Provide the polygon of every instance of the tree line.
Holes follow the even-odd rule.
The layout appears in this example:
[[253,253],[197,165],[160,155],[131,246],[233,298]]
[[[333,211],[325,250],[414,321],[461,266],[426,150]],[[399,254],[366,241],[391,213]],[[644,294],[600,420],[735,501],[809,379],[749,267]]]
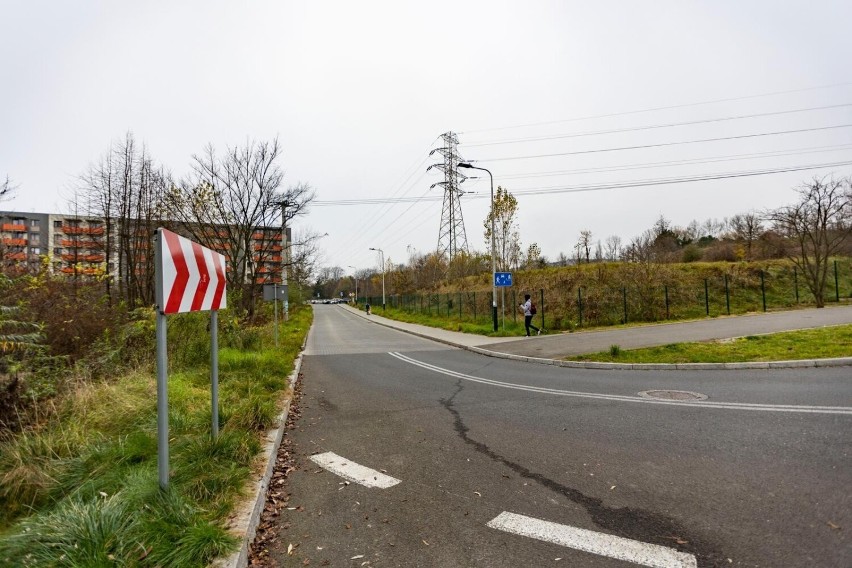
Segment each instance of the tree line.
[[[796,266],[819,307],[823,307],[831,257],[852,255],[852,178],[837,178],[827,176],[814,178],[797,187],[797,202],[779,208],[741,213],[722,220],[693,221],[685,227],[678,227],[662,216],[646,231],[625,243],[615,234],[603,240],[595,240],[591,231],[582,229],[570,255],[560,252],[553,262],[544,257],[538,243],[532,243],[524,250],[521,244],[517,199],[501,186],[495,193],[494,208],[483,221],[485,252],[462,253],[450,260],[436,252],[424,254],[415,252],[405,261],[397,262],[389,258],[386,262],[386,285],[388,293],[404,295],[419,292],[433,292],[453,281],[478,276],[484,285],[489,286],[492,214],[494,218],[495,263],[498,271],[512,271],[598,262],[618,262],[651,265],[679,262],[790,259]],[[373,269],[361,270],[349,278],[341,267],[325,267],[318,270],[313,293],[325,297],[336,297],[353,291],[356,278],[360,283],[361,296],[381,294],[381,273]]]

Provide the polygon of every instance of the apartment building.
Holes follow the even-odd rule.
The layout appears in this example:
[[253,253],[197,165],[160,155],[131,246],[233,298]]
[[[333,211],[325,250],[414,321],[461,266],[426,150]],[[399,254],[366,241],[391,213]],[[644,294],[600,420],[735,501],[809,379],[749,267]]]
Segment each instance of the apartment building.
[[[0,211],[0,260],[5,268],[15,267],[31,271],[37,270],[43,261],[48,258],[50,272],[87,278],[94,278],[109,274],[117,278],[118,266],[118,256],[115,251],[107,258],[106,226],[102,218],[88,216]],[[258,227],[252,235],[251,255],[256,267],[256,283],[281,283],[284,254],[284,248],[281,243],[281,228]],[[137,230],[131,235],[133,260],[137,272],[142,272],[150,259],[149,250],[152,236],[145,230]],[[214,242],[213,248],[230,259],[233,253],[227,240],[227,232],[222,229],[213,227],[207,234]],[[287,228],[287,241],[291,243],[291,230]]]

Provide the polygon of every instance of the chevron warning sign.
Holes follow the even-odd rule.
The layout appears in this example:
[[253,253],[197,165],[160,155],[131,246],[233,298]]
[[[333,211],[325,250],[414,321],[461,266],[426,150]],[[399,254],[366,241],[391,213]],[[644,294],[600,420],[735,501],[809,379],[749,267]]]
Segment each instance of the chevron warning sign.
[[223,255],[160,227],[158,231],[157,248],[157,303],[161,312],[167,314],[226,309],[225,278],[225,259]]

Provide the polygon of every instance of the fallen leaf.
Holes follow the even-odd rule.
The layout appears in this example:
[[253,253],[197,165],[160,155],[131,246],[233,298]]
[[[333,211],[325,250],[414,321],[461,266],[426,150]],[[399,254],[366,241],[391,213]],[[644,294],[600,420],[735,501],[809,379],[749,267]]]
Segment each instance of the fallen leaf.
[[614,485],[610,487],[610,490],[613,490],[617,487]]
[[425,545],[430,546],[430,545],[426,540],[422,540],[422,541]]
[[351,525],[347,523],[346,525],[345,523],[345,527],[348,531],[348,529],[351,529]]
[[480,492],[476,491],[474,491],[474,494],[480,497],[482,496]]
[[352,557],[351,560],[353,560],[360,559],[364,557],[363,553],[362,555],[357,555]]
[[293,555],[293,553],[296,547],[291,543],[292,544],[288,544],[287,553],[288,556]]
[[841,530],[841,526],[837,525],[834,523],[830,521],[827,522],[827,523],[829,527],[833,530]]

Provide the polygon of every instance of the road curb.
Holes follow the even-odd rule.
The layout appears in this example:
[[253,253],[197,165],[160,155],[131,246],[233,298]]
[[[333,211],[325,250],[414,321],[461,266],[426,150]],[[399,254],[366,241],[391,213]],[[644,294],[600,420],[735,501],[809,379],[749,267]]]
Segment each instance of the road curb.
[[[210,568],[246,568],[248,564],[248,556],[250,544],[254,541],[258,524],[266,502],[266,493],[275,467],[277,453],[285,432],[290,404],[289,399],[277,420],[278,428],[266,432],[263,456],[266,466],[262,475],[258,480],[250,483],[249,495],[253,497],[237,508],[228,527],[230,533],[236,536],[241,540],[239,550],[226,557],[218,558],[210,564]],[[293,390],[300,372],[303,355],[310,332],[310,328],[302,344],[300,354],[295,358],[293,370],[287,378],[288,386]]]
[[510,360],[579,369],[600,370],[632,370],[655,371],[694,370],[726,370],[785,369],[852,366],[852,357],[764,362],[708,363],[679,363],[675,364],[653,363],[622,363],[569,361],[510,354],[457,343],[447,339],[434,337],[427,334],[413,331],[362,316],[359,310],[344,305],[348,310],[377,325],[393,329],[486,356]]

